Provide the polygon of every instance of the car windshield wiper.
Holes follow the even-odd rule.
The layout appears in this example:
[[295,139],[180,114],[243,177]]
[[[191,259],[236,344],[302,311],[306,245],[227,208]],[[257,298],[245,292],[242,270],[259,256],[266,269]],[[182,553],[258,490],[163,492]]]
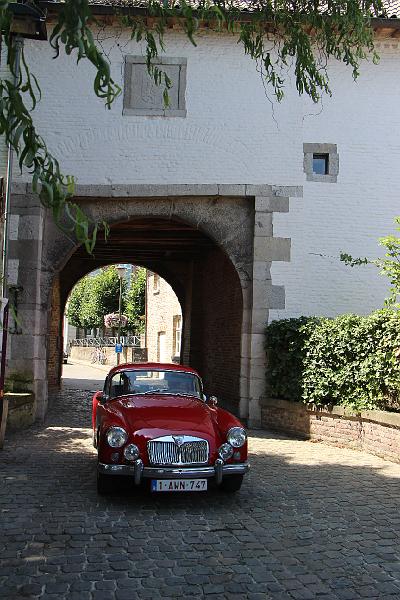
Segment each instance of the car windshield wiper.
[[142,392],[136,392],[132,395],[142,395],[157,394],[168,395],[183,396],[187,396],[195,398],[200,399],[198,396],[193,394],[170,391],[163,389],[153,389]]
[[188,396],[194,398],[200,399],[197,395],[183,392],[176,392],[170,391],[169,394],[179,396]]
[[155,394],[160,394],[170,393],[165,390],[161,389],[150,389],[152,390],[147,390],[142,392],[138,392],[135,394],[140,395],[145,395],[154,393]]

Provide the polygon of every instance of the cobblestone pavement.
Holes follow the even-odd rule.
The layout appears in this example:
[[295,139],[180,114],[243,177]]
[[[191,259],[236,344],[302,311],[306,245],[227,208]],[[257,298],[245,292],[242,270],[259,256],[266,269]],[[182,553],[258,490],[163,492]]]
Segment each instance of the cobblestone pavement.
[[294,440],[254,430],[250,439],[252,470],[241,491],[236,496],[215,492],[192,494],[153,495],[126,490],[108,498],[98,497],[95,488],[95,456],[88,427],[90,415],[89,393],[65,391],[60,395],[45,424],[7,437],[5,450],[0,453],[0,596],[3,600],[33,598],[80,600],[121,600],[183,598],[286,600],[300,599],[347,600],[358,598],[400,599],[399,531],[400,527],[400,466],[362,453]]

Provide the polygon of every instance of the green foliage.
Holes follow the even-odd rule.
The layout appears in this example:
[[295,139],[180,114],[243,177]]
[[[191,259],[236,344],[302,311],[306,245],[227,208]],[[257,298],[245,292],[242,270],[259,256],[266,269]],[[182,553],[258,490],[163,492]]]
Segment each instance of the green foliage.
[[[0,134],[5,136],[6,143],[11,145],[17,155],[20,168],[26,167],[31,174],[33,191],[38,194],[43,205],[51,210],[55,221],[64,231],[74,234],[78,242],[84,243],[88,253],[92,253],[96,241],[99,228],[108,229],[105,223],[92,223],[78,205],[71,200],[74,188],[74,177],[62,175],[58,161],[48,150],[45,142],[35,129],[31,114],[40,99],[40,87],[35,77],[30,71],[26,61],[23,48],[20,42],[13,43],[13,39],[10,35],[11,13],[8,7],[9,3],[2,1],[0,5],[0,23],[3,41],[7,48],[7,62],[13,76],[12,80],[0,79]],[[67,0],[66,6],[75,7],[76,19],[83,9],[83,2],[79,7],[76,0]],[[91,44],[86,43],[87,57],[95,55],[95,46],[93,40]],[[17,46],[20,52],[19,73],[16,64]],[[99,57],[95,66],[100,74],[102,64]],[[99,85],[105,85],[101,79]],[[75,47],[79,47],[78,40]],[[72,48],[71,42],[68,48]],[[30,105],[26,102],[26,96]]]
[[[343,252],[340,253],[340,260],[350,267],[372,264],[380,269],[380,273],[388,278],[390,283],[390,295],[385,301],[385,305],[399,308],[400,304],[398,300],[400,295],[400,237],[394,235],[390,235],[379,239],[379,244],[386,249],[384,257],[376,259],[360,258],[355,258],[348,254]],[[396,217],[394,222],[399,226],[395,229],[400,232],[400,217]]]
[[315,405],[319,407],[333,405],[347,406],[355,410],[361,410],[381,408],[398,409],[400,405],[400,364],[395,355],[400,347],[400,312],[386,309],[374,313],[366,317],[355,315],[344,315],[334,319],[322,318],[302,318],[274,322],[266,328],[266,340],[268,355],[267,380],[270,394],[274,396]]
[[[81,307],[81,318],[83,327],[89,328],[100,327],[104,327],[104,315],[114,312],[118,312],[119,304],[119,298],[120,280],[115,265],[102,270],[95,276],[88,276],[88,288],[86,298]],[[126,287],[126,281],[122,280],[122,293],[124,294]]]
[[[118,313],[119,307],[119,297],[120,281],[115,265],[102,270],[94,276],[86,276],[79,281],[73,289],[69,297],[67,315],[70,323],[74,326],[89,329],[104,326],[104,315],[112,313]],[[128,324],[124,331],[140,331],[144,324],[145,298],[146,270],[140,267],[136,275],[132,276],[129,288],[126,281],[122,279],[122,313],[128,316]]]
[[76,51],[77,53],[77,62],[84,58],[88,59],[95,68],[96,72],[93,85],[95,94],[100,98],[105,99],[107,108],[110,108],[113,101],[121,93],[121,89],[113,80],[110,73],[110,65],[96,46],[91,30],[88,24],[92,16],[89,7],[88,0],[66,0],[62,3],[62,7],[58,14],[57,22],[50,37],[50,43],[56,52],[57,57],[60,52],[60,44],[64,44],[67,56]]
[[84,277],[75,285],[70,295],[68,300],[68,304],[66,314],[71,325],[78,327],[85,327],[81,315],[83,306],[87,298],[90,281],[90,277]]
[[268,365],[267,374],[268,394],[273,397],[290,400],[300,400],[302,395],[302,376],[304,355],[303,351],[305,342],[313,325],[317,323],[317,319],[305,317],[273,321],[266,329],[266,345]]
[[[132,14],[121,19],[131,30],[131,37],[137,42],[143,42],[148,71],[157,85],[164,85],[163,95],[165,106],[169,105],[168,91],[173,84],[167,74],[155,64],[157,57],[165,48],[164,37],[170,23],[179,21],[189,41],[196,46],[195,36],[202,22],[218,32],[234,34],[246,53],[256,62],[263,77],[278,100],[282,100],[285,78],[293,65],[297,90],[317,101],[323,92],[331,94],[326,64],[331,57],[350,65],[354,78],[358,77],[360,61],[370,56],[376,61],[370,17],[384,14],[382,0],[300,0],[294,4],[291,0],[259,0],[252,11],[243,13],[230,2],[222,0],[200,0],[194,7],[185,0],[175,0],[171,6],[163,0],[147,0],[147,12],[150,18]],[[79,206],[72,201],[74,186],[73,177],[63,175],[57,160],[48,150],[45,142],[36,130],[31,115],[40,97],[40,86],[28,67],[22,48],[21,71],[16,82],[0,78],[0,132],[15,150],[21,170],[25,166],[32,175],[33,188],[39,195],[44,206],[51,210],[57,224],[70,233],[92,253],[99,229],[107,230],[106,223],[92,223]],[[85,58],[94,66],[94,92],[109,107],[122,90],[111,77],[109,64],[96,45],[89,25],[93,20],[88,0],[66,0],[59,4],[56,23],[50,38],[50,43],[58,57],[62,45],[68,55],[74,55],[78,62]],[[0,23],[2,39],[8,50],[8,61],[11,71],[15,72],[15,53],[10,32],[12,14],[7,0],[0,0]],[[117,16],[120,10],[116,4],[114,11]]]
[[[170,21],[178,19],[191,44],[196,45],[195,35],[204,21],[210,29],[235,35],[246,53],[257,62],[263,77],[279,101],[283,98],[285,78],[289,68],[293,66],[297,90],[300,94],[307,93],[316,103],[322,93],[330,93],[327,64],[330,57],[343,62],[351,68],[354,79],[358,78],[360,62],[370,56],[374,62],[378,61],[373,42],[373,33],[370,23],[371,16],[385,14],[381,0],[371,0],[364,2],[356,0],[304,0],[294,3],[290,0],[261,0],[253,11],[245,15],[229,1],[201,1],[194,7],[185,0],[177,0],[172,6],[158,0],[148,0],[148,12],[156,19],[154,25],[149,26],[144,18],[133,16],[123,17],[123,23],[132,29],[132,38],[139,42],[144,40],[148,71],[159,85],[166,74],[153,64],[159,53],[165,49],[164,36]],[[163,96],[167,98],[171,81],[167,81]]]
[[146,269],[140,267],[136,272],[132,274],[130,285],[130,287],[125,296],[125,308],[124,313],[128,318],[128,329],[138,332],[142,332],[144,328],[145,304],[146,278]]

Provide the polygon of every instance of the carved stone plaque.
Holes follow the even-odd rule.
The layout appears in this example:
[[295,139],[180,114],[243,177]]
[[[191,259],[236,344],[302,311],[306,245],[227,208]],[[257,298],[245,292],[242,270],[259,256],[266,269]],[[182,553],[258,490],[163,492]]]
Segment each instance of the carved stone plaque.
[[172,85],[168,92],[169,98],[169,107],[164,105],[163,93],[165,88],[164,81],[160,85],[156,85],[153,78],[149,75],[144,57],[126,56],[125,65],[125,82],[123,115],[163,116],[186,116],[185,98],[186,76],[186,58],[165,58],[157,59],[156,66],[170,78]]

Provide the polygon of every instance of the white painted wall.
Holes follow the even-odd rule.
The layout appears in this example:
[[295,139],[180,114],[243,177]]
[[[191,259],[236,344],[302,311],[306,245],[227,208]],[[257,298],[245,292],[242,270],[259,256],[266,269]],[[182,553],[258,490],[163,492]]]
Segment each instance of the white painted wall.
[[[73,58],[61,55],[55,62],[47,43],[26,42],[26,53],[33,70],[41,82],[43,97],[34,117],[52,152],[59,158],[65,172],[75,174],[78,184],[133,183],[259,183],[304,186],[304,197],[291,200],[290,213],[274,215],[274,235],[292,238],[292,259],[290,263],[274,263],[272,270],[273,284],[286,286],[286,310],[272,311],[273,319],[311,313],[332,315],[349,311],[365,313],[381,305],[386,293],[385,282],[372,267],[353,269],[343,266],[338,259],[339,250],[345,250],[357,255],[378,255],[377,238],[391,231],[393,217],[399,213],[400,173],[398,166],[400,155],[400,80],[398,76],[400,53],[397,41],[381,43],[381,65],[363,64],[361,78],[355,84],[345,66],[333,63],[331,71],[333,99],[325,98],[322,108],[301,97],[289,86],[285,100],[279,105],[268,100],[254,64],[231,36],[202,33],[196,49],[179,32],[172,32],[167,39],[167,56],[187,57],[187,118],[122,116],[122,96],[108,112],[101,100],[95,99],[92,89],[93,70],[85,61],[77,66]],[[337,143],[340,159],[340,170],[337,184],[306,182],[303,170],[303,142]],[[141,54],[141,49],[124,34],[110,43],[111,30],[102,32],[103,46],[110,58],[115,79],[122,85],[124,54]]]

